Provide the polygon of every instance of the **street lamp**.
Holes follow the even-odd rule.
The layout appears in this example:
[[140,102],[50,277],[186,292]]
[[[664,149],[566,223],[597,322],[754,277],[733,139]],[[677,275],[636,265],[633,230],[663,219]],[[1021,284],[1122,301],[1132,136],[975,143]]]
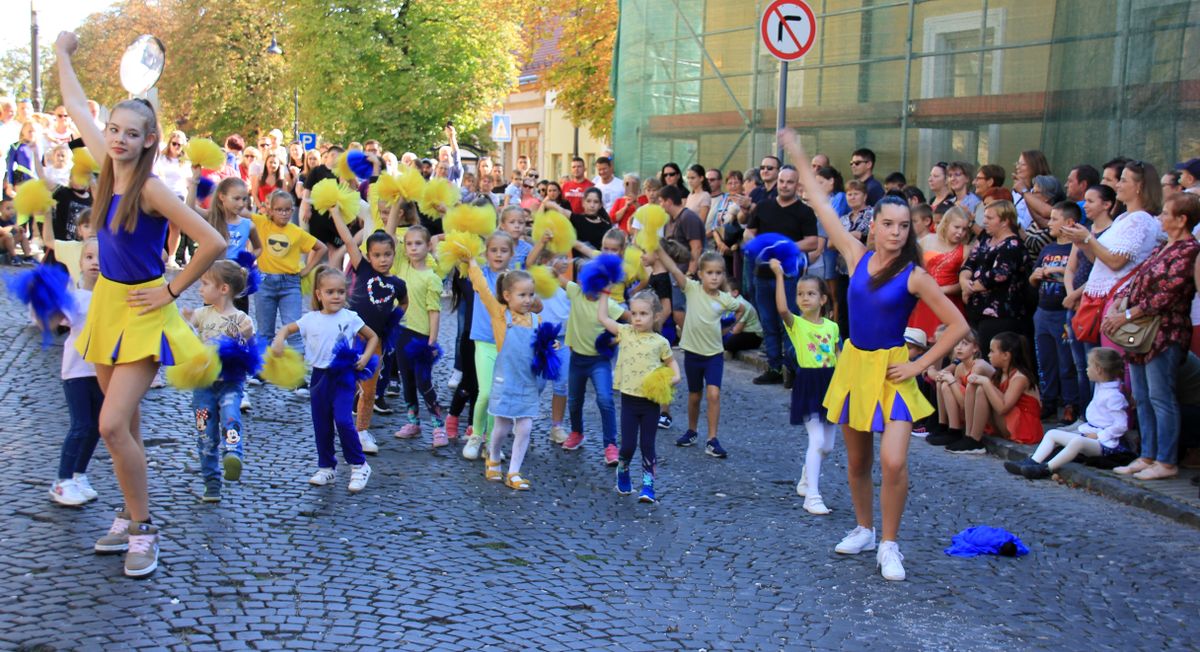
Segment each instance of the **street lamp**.
[[[293,89],[294,111],[293,128],[293,140],[299,141],[298,112],[299,103],[298,100],[298,87],[294,86]],[[270,44],[265,50],[268,55],[282,56],[284,53],[283,49],[280,47],[274,34],[273,33]]]

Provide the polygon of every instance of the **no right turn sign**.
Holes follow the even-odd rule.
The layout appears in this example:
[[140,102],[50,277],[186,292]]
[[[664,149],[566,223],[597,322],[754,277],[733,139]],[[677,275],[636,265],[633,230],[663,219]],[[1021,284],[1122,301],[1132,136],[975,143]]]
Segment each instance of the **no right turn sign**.
[[760,25],[760,36],[765,47],[774,56],[783,61],[794,61],[802,57],[811,47],[814,42],[816,34],[815,14],[804,0],[775,0],[767,8],[762,17]]

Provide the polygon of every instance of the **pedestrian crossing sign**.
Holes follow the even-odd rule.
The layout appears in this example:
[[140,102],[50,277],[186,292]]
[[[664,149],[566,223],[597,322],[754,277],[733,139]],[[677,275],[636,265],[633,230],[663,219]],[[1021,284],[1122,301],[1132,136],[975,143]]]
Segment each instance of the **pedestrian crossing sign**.
[[492,115],[492,123],[491,138],[494,142],[501,143],[511,142],[512,138],[511,131],[511,116],[507,114],[501,114],[497,113]]

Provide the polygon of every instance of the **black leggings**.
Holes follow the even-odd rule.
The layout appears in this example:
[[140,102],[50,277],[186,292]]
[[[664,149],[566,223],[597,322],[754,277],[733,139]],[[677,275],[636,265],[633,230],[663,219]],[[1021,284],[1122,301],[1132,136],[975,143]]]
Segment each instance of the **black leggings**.
[[456,357],[461,363],[462,378],[452,398],[449,409],[449,414],[457,417],[461,415],[465,407],[470,403],[473,411],[478,394],[478,387],[474,359],[474,341],[465,336],[459,343],[458,351]]
[[763,341],[760,335],[743,331],[743,332],[732,334],[724,341],[724,349],[728,352],[735,352],[759,349]]
[[644,398],[621,393],[621,441],[619,453],[619,463],[627,468],[635,451],[640,445],[641,451],[643,472],[653,478],[656,470],[656,453],[655,444],[657,432],[657,424],[660,408],[659,404]]

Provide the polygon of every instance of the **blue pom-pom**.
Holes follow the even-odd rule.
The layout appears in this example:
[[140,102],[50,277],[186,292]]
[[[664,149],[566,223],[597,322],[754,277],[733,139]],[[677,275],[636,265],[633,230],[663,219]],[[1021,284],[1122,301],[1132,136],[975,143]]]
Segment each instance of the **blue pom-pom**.
[[598,354],[606,359],[610,360],[614,358],[617,352],[616,336],[604,329],[595,339],[595,347]]
[[70,289],[70,277],[65,267],[58,264],[41,264],[30,270],[5,277],[5,281],[9,292],[20,301],[31,308],[40,323],[42,334],[42,348],[48,347],[53,337],[49,322],[55,314],[69,313],[75,306],[74,297]]
[[347,155],[347,165],[352,172],[360,179],[366,179],[370,177],[374,170],[374,166],[365,153],[358,150],[351,150]]
[[724,315],[720,320],[720,328],[723,330],[732,327],[736,322],[736,315],[731,313]]
[[221,372],[220,379],[225,382],[240,383],[248,377],[258,374],[261,370],[264,362],[263,355],[264,347],[260,345],[255,337],[241,340],[222,335],[217,341],[218,355],[221,361]]
[[436,343],[430,345],[425,337],[414,337],[404,346],[404,353],[413,363],[418,380],[427,381],[431,379],[433,366],[442,356],[443,350],[440,344]]
[[531,344],[533,351],[533,360],[531,364],[531,369],[534,374],[550,381],[555,381],[559,379],[562,371],[560,359],[554,346],[562,332],[562,327],[560,323],[542,321],[535,330],[535,335]]
[[333,351],[333,358],[327,369],[333,376],[339,384],[351,385],[357,380],[366,380],[373,376],[375,371],[378,367],[379,358],[376,354],[372,356],[365,367],[360,370],[356,369],[357,362],[365,350],[365,343],[355,337],[340,339],[335,345]]
[[210,177],[202,177],[198,180],[196,192],[196,199],[201,202],[211,196],[215,188],[215,183]]
[[404,310],[398,306],[394,308],[389,317],[386,332],[380,335],[383,340],[383,349],[385,353],[390,353],[396,350],[399,345],[400,336],[403,330],[401,323],[404,314]]
[[766,265],[769,260],[779,260],[786,276],[796,276],[802,273],[807,267],[807,256],[803,255],[794,241],[784,235],[776,233],[766,233],[755,236],[744,248],[743,253],[758,265]]
[[585,294],[592,295],[604,290],[610,285],[622,282],[625,276],[624,269],[624,262],[621,256],[609,253],[603,253],[585,264],[579,272],[579,284]]
[[986,526],[976,526],[965,529],[952,538],[952,545],[943,551],[949,555],[963,557],[973,557],[983,554],[992,554],[1010,556],[1024,556],[1030,551],[1021,540],[1016,536],[1002,528]]
[[257,292],[261,284],[262,279],[262,275],[257,266],[257,259],[251,251],[245,250],[241,250],[235,257],[235,261],[243,268],[247,270],[247,280],[245,289],[238,295],[244,297],[249,296]]

